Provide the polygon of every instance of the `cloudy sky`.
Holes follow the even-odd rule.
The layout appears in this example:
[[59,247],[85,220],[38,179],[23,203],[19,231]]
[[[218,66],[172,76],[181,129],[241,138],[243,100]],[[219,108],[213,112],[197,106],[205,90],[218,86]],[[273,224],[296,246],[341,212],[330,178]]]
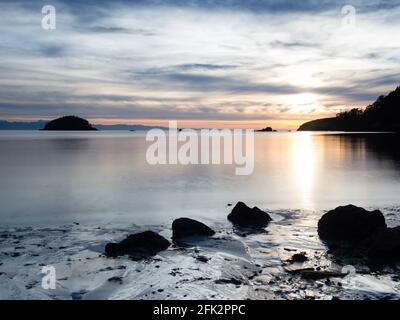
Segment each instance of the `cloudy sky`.
[[[379,95],[388,93],[400,84],[400,0],[335,1],[327,0],[281,1],[271,0],[169,0],[105,1],[2,1],[0,5],[0,119],[17,120],[48,119],[59,116],[73,114],[87,118],[96,123],[125,123],[164,124],[168,120],[178,120],[182,127],[247,127],[257,128],[269,125],[279,129],[294,129],[304,121],[332,115],[347,108],[365,106],[374,101]],[[56,30],[42,29],[42,7],[48,3],[56,8]],[[354,20],[351,12],[342,14],[342,8],[347,5],[353,6],[356,13]]]

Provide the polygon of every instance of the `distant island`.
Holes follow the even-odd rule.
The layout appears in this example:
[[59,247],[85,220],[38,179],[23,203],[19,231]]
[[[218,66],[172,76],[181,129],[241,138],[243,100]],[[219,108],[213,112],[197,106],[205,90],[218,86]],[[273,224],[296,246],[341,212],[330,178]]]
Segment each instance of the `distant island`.
[[92,126],[87,120],[74,116],[66,116],[51,121],[46,124],[42,130],[47,131],[97,131],[97,129]]
[[298,131],[323,131],[370,132],[400,132],[400,87],[397,87],[396,90],[390,93],[386,96],[380,96],[373,104],[368,106],[364,110],[355,108],[349,111],[339,113],[335,116],[337,117],[320,119],[305,123],[299,127]]
[[255,131],[258,132],[275,132],[277,131],[272,129],[274,128],[270,127],[268,127]]

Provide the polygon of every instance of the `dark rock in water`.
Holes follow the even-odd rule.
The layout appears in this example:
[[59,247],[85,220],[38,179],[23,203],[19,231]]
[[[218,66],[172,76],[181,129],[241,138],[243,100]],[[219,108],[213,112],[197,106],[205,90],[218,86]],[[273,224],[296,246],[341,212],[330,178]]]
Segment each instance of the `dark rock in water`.
[[187,218],[180,218],[173,221],[172,227],[173,235],[173,239],[180,239],[193,236],[213,236],[216,232],[204,224],[195,220]]
[[256,207],[252,208],[248,207],[245,203],[239,201],[228,216],[228,220],[232,222],[235,225],[240,227],[261,228],[267,226],[270,221],[273,219],[265,212]]
[[277,131],[272,129],[274,128],[270,127],[268,127],[255,131],[258,132],[275,132]]
[[294,254],[291,259],[292,262],[297,262],[302,263],[308,261],[308,258],[304,252],[301,253],[295,254]]
[[379,230],[374,236],[372,240],[371,246],[370,246],[368,254],[370,258],[379,258],[383,259],[396,260],[400,259],[400,226],[395,228],[388,228]]
[[321,239],[331,241],[345,241],[353,243],[359,243],[370,239],[373,234],[380,228],[386,228],[385,218],[380,210],[368,211],[362,208],[351,205],[339,207],[326,213],[318,222],[318,233]]
[[340,207],[329,212],[321,218],[318,224],[318,232],[321,238],[328,241],[328,245],[333,249],[347,256],[355,256],[369,259],[371,263],[378,262],[377,268],[400,259],[400,227],[392,228],[387,228],[383,214],[379,210],[371,211],[350,205],[345,207]]
[[75,292],[71,293],[71,296],[72,300],[82,300],[82,298],[87,292],[86,290],[82,290],[78,292]]
[[343,278],[347,276],[349,274],[339,271],[325,271],[315,270],[312,268],[306,268],[302,269],[286,270],[287,271],[294,274],[298,274],[302,276],[303,278],[312,279],[320,279],[333,277],[336,278]]
[[120,277],[111,277],[113,278],[109,278],[108,281],[108,282],[112,282],[122,284],[123,282],[122,278]]
[[124,255],[130,255],[134,260],[138,260],[146,258],[150,256],[154,256],[159,252],[165,250],[170,246],[170,242],[163,237],[158,234],[151,231],[147,231],[145,232],[131,235],[119,243],[108,243],[105,248],[105,252],[107,256],[112,257],[116,257]]
[[41,130],[50,131],[96,131],[97,129],[91,126],[91,125],[87,120],[74,116],[67,116],[65,117],[59,118],[51,121],[45,125],[45,127]]
[[244,283],[242,282],[244,281],[238,280],[240,279],[231,278],[229,279],[219,279],[214,281],[214,283],[219,284],[232,284],[238,286]]
[[206,263],[210,260],[209,258],[205,256],[200,255],[196,257],[197,260],[201,262]]

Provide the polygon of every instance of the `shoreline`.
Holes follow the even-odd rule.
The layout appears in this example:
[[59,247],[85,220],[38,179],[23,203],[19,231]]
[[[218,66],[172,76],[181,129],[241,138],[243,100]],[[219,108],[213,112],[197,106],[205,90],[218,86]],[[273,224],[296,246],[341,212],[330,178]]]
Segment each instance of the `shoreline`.
[[[104,245],[110,241],[119,241],[129,234],[151,229],[169,239],[171,235],[171,225],[127,226],[123,228],[104,225],[67,224],[56,228],[36,228],[30,227],[0,228],[1,257],[0,272],[0,299],[185,299],[191,300],[206,299],[276,299],[280,300],[325,299],[400,299],[400,281],[397,267],[376,272],[361,263],[332,255],[318,237],[315,221],[319,213],[301,210],[269,211],[274,219],[264,232],[246,235],[235,233],[230,224],[217,222],[212,226],[217,234],[209,239],[194,239],[185,247],[173,246],[151,258],[141,261],[132,261],[126,256],[115,259],[104,257]],[[322,271],[340,271],[348,264],[353,264],[357,272],[351,283],[337,277],[309,279],[293,271],[310,268]],[[57,290],[44,290],[41,286],[41,268],[46,265],[54,265],[57,271]],[[399,207],[394,207],[392,212],[385,208],[384,213],[390,224],[399,225],[395,218]],[[308,257],[308,261],[291,263],[291,256],[303,253]]]

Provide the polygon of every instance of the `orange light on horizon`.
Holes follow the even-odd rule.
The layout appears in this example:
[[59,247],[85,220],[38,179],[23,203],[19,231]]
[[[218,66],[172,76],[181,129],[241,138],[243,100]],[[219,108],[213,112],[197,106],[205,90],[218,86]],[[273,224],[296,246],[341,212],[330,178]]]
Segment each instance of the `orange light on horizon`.
[[[225,128],[234,129],[253,129],[258,130],[269,126],[276,130],[297,130],[299,126],[308,120],[297,119],[295,120],[286,120],[275,119],[271,120],[200,120],[178,120],[178,126],[181,128],[191,128],[195,129],[206,128],[214,128],[221,129]],[[167,127],[170,120],[160,119],[115,119],[93,118],[88,120],[93,124],[103,124],[108,125],[123,124],[136,125],[159,126]]]
[[[189,119],[177,120],[179,128],[191,128],[195,129],[208,128],[225,129],[223,128],[234,129],[251,129],[258,130],[267,127],[272,127],[273,129],[282,131],[289,130],[294,131],[298,129],[300,125],[319,116],[315,116],[312,118],[304,118],[302,117],[298,119],[277,119],[255,120],[203,120]],[[168,127],[168,122],[177,119],[140,119],[118,118],[93,118],[87,117],[89,122],[94,125],[98,124],[103,125],[114,125],[119,124],[134,125],[157,126]],[[4,119],[8,121],[25,122],[31,122],[39,120],[46,120],[50,121],[61,116],[46,116],[24,117],[17,117],[11,116]]]

